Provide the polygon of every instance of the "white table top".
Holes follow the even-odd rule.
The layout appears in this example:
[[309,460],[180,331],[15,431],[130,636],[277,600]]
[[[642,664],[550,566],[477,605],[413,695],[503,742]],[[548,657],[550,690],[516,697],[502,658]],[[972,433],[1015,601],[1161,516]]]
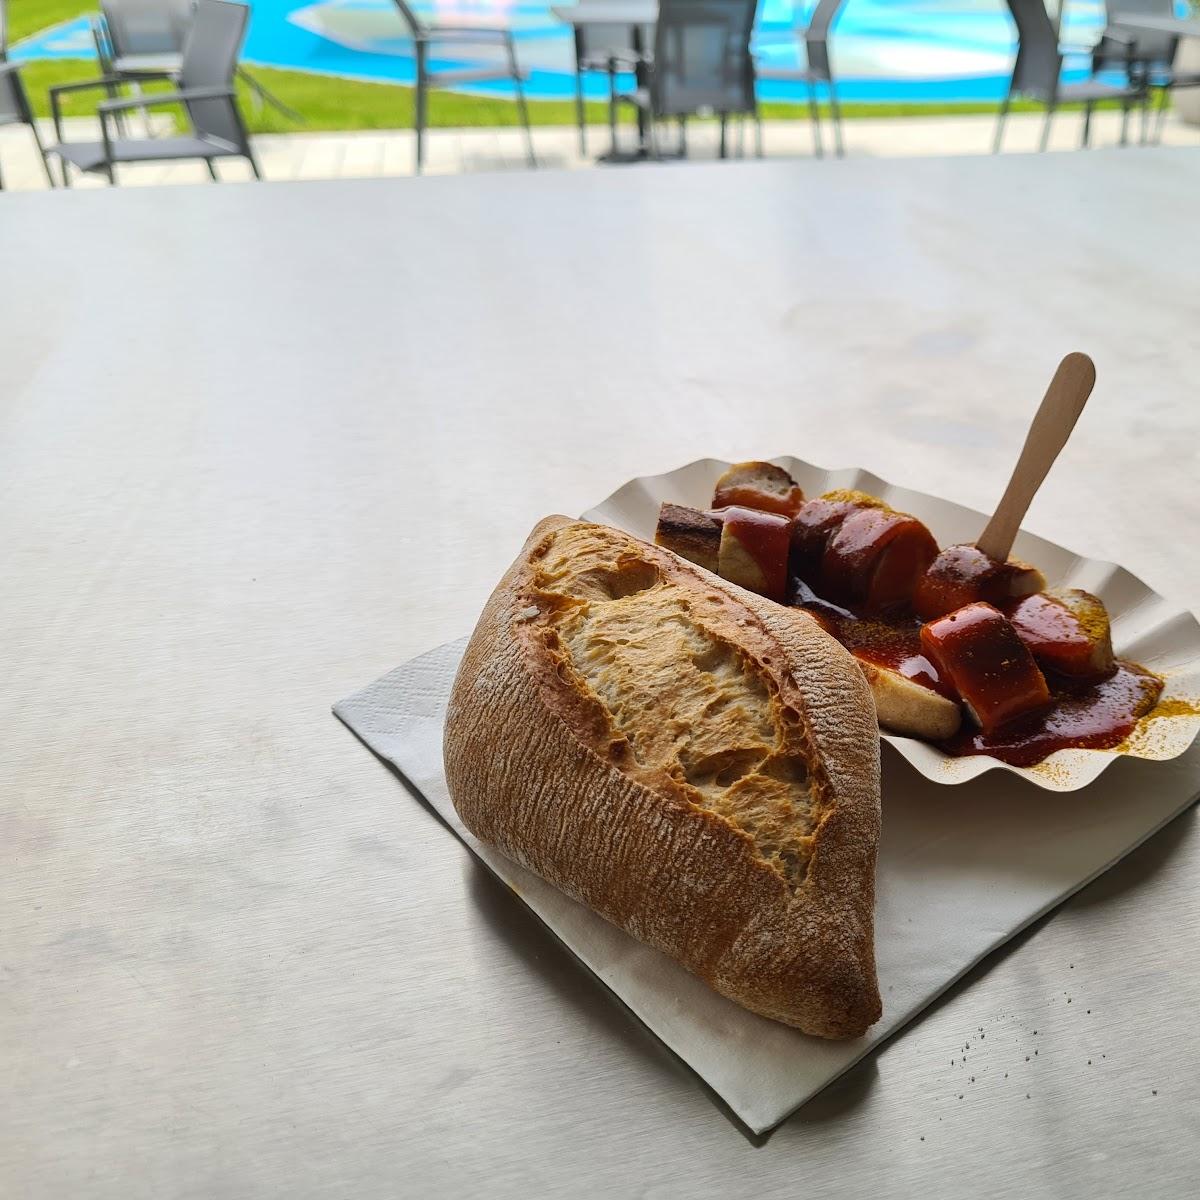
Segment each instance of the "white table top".
[[656,23],[658,16],[658,0],[582,0],[573,4],[552,6],[551,11],[557,18],[571,25],[616,24],[638,26]]
[[710,454],[739,458],[793,452],[830,465],[856,465],[981,508],[997,497],[1055,361],[1068,348],[1088,349],[1100,370],[1093,401],[1029,516],[1030,528],[1088,554],[1120,560],[1167,596],[1200,607],[1197,379],[1200,152],[1131,150],[999,159],[663,166],[631,171],[0,196],[4,388],[0,392],[1,643],[0,1062],[0,1196],[39,1197],[566,1195],[712,1196],[981,1194],[1030,1197],[1184,1193],[1197,1168],[1200,846],[1194,810],[994,960],[757,1148],[330,715],[329,704],[412,654],[463,633],[535,518],[585,509],[624,480]]
[[1123,13],[1117,10],[1111,18],[1113,24],[1121,28],[1136,31],[1173,35],[1181,37],[1200,37],[1200,20],[1183,18],[1159,17],[1129,13]]

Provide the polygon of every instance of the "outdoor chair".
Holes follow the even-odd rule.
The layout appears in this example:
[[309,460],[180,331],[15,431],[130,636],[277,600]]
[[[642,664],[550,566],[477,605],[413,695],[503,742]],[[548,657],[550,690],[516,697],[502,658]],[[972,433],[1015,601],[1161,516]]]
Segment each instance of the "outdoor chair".
[[[415,169],[419,175],[424,165],[424,142],[427,123],[428,91],[438,88],[454,88],[463,84],[507,81],[513,84],[519,114],[525,133],[528,164],[533,168],[536,164],[528,111],[523,89],[524,74],[518,66],[513,34],[510,28],[479,26],[450,26],[424,23],[405,0],[393,0],[413,40],[416,71],[414,127],[416,136]],[[475,48],[489,47],[503,51],[502,61],[483,66],[432,70],[430,64],[430,47],[443,44],[449,46]]]
[[762,153],[761,127],[758,123],[754,62],[749,48],[758,0],[661,0],[652,54],[644,56],[637,69],[638,87],[618,97],[621,101],[635,106],[647,121],[651,154],[660,158],[655,122],[676,117],[680,127],[680,154],[686,154],[686,117],[716,115],[720,121],[720,157],[727,157],[727,123],[729,116],[749,116],[756,121],[758,154]]
[[[92,34],[102,75],[112,77],[116,80],[105,89],[111,100],[120,99],[119,83],[127,83],[135,95],[140,95],[142,81],[177,76],[182,64],[182,47],[192,20],[194,0],[101,0],[100,11],[91,21]],[[116,121],[124,137],[126,130],[125,116],[121,112]],[[149,127],[149,113],[143,108],[142,115]]]
[[[1176,35],[1121,28],[1121,18],[1150,17],[1172,19],[1177,16],[1175,0],[1112,0],[1106,5],[1108,25],[1095,51],[1097,70],[1107,69],[1114,65],[1126,66],[1147,89],[1160,93],[1154,135],[1160,141],[1171,91],[1180,88],[1200,87],[1200,71],[1178,71],[1174,65],[1180,38]],[[1146,138],[1144,107],[1142,137]]]
[[822,83],[828,87],[836,151],[839,157],[844,156],[844,148],[841,113],[831,66],[829,39],[831,28],[846,0],[818,0],[808,25],[801,35],[805,44],[806,66],[794,68],[757,66],[758,81],[806,83],[816,156],[821,158],[824,152],[816,90],[817,84]]
[[[19,124],[28,126],[40,156],[51,187],[55,186],[46,153],[23,83],[20,77],[18,63],[6,61],[6,52],[4,0],[0,0],[0,127]],[[3,175],[0,171],[0,190],[4,189]]]
[[[102,74],[116,78],[109,90],[110,98],[119,98],[118,84],[126,83],[139,95],[141,83],[149,79],[178,76],[182,66],[183,47],[194,16],[196,0],[100,0],[101,14],[92,21],[93,36]],[[240,65],[237,74],[248,86],[258,102],[268,104],[292,121],[302,122],[302,117],[270,92]],[[117,122],[124,129],[123,117]]]
[[[103,76],[98,79],[56,86],[50,89],[51,108],[59,143],[48,152],[59,156],[64,185],[69,185],[68,163],[82,172],[102,171],[115,184],[115,165],[203,158],[213,179],[218,179],[214,160],[236,156],[247,159],[256,178],[262,178],[237,105],[233,80],[249,14],[248,6],[223,0],[198,0],[186,41],[174,91],[144,95],[134,99],[104,101],[98,107],[101,141],[63,143],[62,137],[61,97],[65,94],[107,88],[117,77]],[[179,104],[188,117],[190,128],[183,135],[134,139],[118,135],[114,118],[131,109]]]
[[99,16],[93,19],[93,34],[104,73],[120,75],[136,81],[148,75],[153,78],[177,74],[182,67],[182,48],[193,19],[194,0],[101,0]]
[[642,51],[653,44],[654,25],[638,29],[625,23],[600,23],[574,26],[574,42],[576,77],[576,107],[581,157],[587,155],[586,114],[584,98],[584,73],[589,72],[604,72],[608,77],[610,141],[616,145],[617,73],[620,69],[635,70]]
[[1045,0],[1006,0],[1018,30],[1019,45],[1008,92],[1000,107],[993,148],[994,154],[1001,150],[1005,122],[1012,100],[1020,95],[1045,105],[1046,115],[1039,146],[1041,152],[1047,148],[1053,115],[1062,103],[1081,103],[1085,106],[1080,146],[1089,146],[1092,113],[1096,102],[1114,100],[1122,102],[1123,116],[1121,140],[1125,145],[1129,110],[1133,102],[1144,101],[1146,88],[1127,77],[1125,85],[1109,84],[1093,78],[1082,82],[1065,84],[1060,80],[1064,55],[1069,48],[1060,46],[1057,28],[1046,9]]

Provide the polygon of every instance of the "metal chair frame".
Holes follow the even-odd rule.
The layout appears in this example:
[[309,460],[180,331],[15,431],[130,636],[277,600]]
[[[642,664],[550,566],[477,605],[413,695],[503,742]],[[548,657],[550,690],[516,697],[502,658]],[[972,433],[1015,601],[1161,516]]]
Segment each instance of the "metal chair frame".
[[[170,157],[203,159],[214,182],[218,180],[214,159],[228,157],[246,157],[256,180],[263,178],[237,103],[234,79],[249,12],[247,5],[226,0],[198,0],[196,19],[189,31],[179,71],[144,72],[140,78],[168,81],[177,85],[174,91],[101,102],[96,109],[101,135],[99,143],[68,143],[63,138],[62,96],[94,90],[108,91],[126,81],[124,75],[103,75],[99,78],[51,87],[49,95],[58,144],[47,151],[59,157],[63,186],[70,187],[69,162],[81,171],[104,171],[111,185],[116,183],[115,167],[120,163],[162,161]],[[129,146],[138,144],[121,137],[120,118],[129,111],[179,104],[187,114],[192,127],[191,152],[165,155],[154,138],[140,139],[153,152],[129,153]],[[234,47],[226,60],[214,62],[203,56],[208,49],[203,39],[215,32]],[[206,106],[215,101],[224,102],[225,131],[233,133],[232,140],[202,127],[210,123]],[[225,82],[218,84],[197,84],[191,81],[195,75],[225,75]],[[225,29],[217,22],[229,23]]]
[[[101,12],[92,19],[92,33],[102,75],[115,77],[140,95],[142,82],[177,76],[182,60],[182,49],[195,7],[195,0],[101,0]],[[293,123],[304,124],[304,118],[267,89],[256,77],[239,64],[237,75],[248,87],[257,105],[269,105]],[[131,25],[134,12],[143,18],[147,12],[158,15],[161,22],[156,32],[159,46],[149,51],[137,48]],[[113,85],[109,90],[111,100],[120,98],[119,85]],[[123,130],[125,122],[123,113],[117,120]],[[143,110],[143,115],[149,128],[149,113]]]
[[[56,186],[49,162],[47,149],[44,144],[19,71],[20,64],[7,61],[0,55],[0,96],[7,92],[11,102],[11,117],[6,117],[0,104],[0,126],[22,124],[28,126],[41,159],[48,182],[52,188]],[[0,170],[0,190],[4,189],[3,174]]]
[[818,0],[807,27],[795,31],[805,46],[806,66],[795,68],[757,67],[757,76],[760,81],[783,81],[807,84],[808,103],[813,132],[815,156],[819,158],[824,156],[824,146],[821,131],[821,122],[816,90],[817,84],[822,83],[828,87],[833,128],[835,152],[838,157],[844,157],[843,123],[832,66],[829,45],[832,26],[847,0]]
[[1151,131],[1147,126],[1147,108],[1154,108],[1152,99],[1142,109],[1141,142],[1161,142],[1171,92],[1179,88],[1200,87],[1200,72],[1178,73],[1174,65],[1181,38],[1169,33],[1153,34],[1122,28],[1120,19],[1124,14],[1131,17],[1146,16],[1172,18],[1176,16],[1174,0],[1109,0],[1105,5],[1107,25],[1095,51],[1104,66],[1120,56],[1120,51],[1132,41],[1129,51],[1130,67],[1150,93],[1158,91],[1159,100]]
[[1096,102],[1119,99],[1123,110],[1121,144],[1126,145],[1130,106],[1138,100],[1145,106],[1147,92],[1144,85],[1135,81],[1132,39],[1125,39],[1128,86],[1122,88],[1095,80],[1074,84],[1062,84],[1061,73],[1064,55],[1077,51],[1093,55],[1095,47],[1072,47],[1060,45],[1058,23],[1051,18],[1043,0],[1005,0],[1018,29],[1019,45],[1008,92],[1000,105],[992,151],[999,154],[1002,146],[1004,128],[1013,98],[1026,95],[1045,105],[1046,115],[1039,144],[1039,151],[1046,151],[1054,115],[1062,103],[1081,103],[1085,106],[1081,135],[1081,149],[1089,146],[1093,112]]
[[[525,76],[518,64],[513,33],[510,28],[478,26],[447,26],[423,22],[405,0],[392,0],[409,31],[415,48],[416,80],[414,122],[415,144],[415,173],[420,174],[424,164],[424,147],[428,113],[428,91],[438,87],[449,88],[457,84],[510,80],[514,86],[518,110],[525,133],[528,166],[537,166],[523,83]],[[439,44],[464,46],[477,45],[500,45],[505,49],[507,68],[488,67],[433,71],[429,66],[430,48]]]
[[[658,160],[662,157],[655,123],[665,118],[676,118],[679,126],[679,155],[687,155],[687,117],[714,113],[720,121],[719,156],[725,159],[728,149],[727,127],[729,116],[750,117],[755,121],[757,155],[762,156],[762,128],[758,117],[755,64],[749,48],[758,0],[669,0],[662,0],[656,27],[653,53],[643,54],[636,66],[637,86],[633,92],[619,95],[618,101],[634,105],[646,119],[650,156]],[[683,47],[689,29],[720,29],[723,25],[727,41],[722,78],[717,83],[728,90],[731,84],[740,94],[732,105],[724,102],[732,95],[713,96],[714,103],[698,102],[693,96],[682,106],[670,97],[669,79],[676,74],[685,58]],[[739,141],[744,151],[744,128]],[[730,17],[741,17],[734,23]]]

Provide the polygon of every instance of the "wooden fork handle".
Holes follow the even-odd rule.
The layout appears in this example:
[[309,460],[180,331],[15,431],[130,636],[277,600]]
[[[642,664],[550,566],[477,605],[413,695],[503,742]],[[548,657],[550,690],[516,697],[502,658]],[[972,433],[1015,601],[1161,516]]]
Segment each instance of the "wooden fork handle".
[[1022,451],[999,504],[976,544],[987,556],[1002,562],[1007,560],[1022,521],[1037,491],[1066,442],[1078,419],[1095,384],[1095,367],[1088,355],[1076,352],[1067,355],[1060,363],[1031,425]]

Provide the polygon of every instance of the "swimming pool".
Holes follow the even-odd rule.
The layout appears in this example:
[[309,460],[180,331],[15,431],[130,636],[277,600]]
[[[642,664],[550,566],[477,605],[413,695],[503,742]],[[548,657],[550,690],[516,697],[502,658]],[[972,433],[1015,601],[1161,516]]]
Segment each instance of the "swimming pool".
[[[835,26],[831,44],[840,97],[849,102],[943,102],[999,99],[1007,86],[1016,34],[1002,0],[848,0]],[[249,63],[375,81],[412,84],[414,77],[413,49],[391,0],[255,0],[243,58]],[[544,99],[563,99],[575,95],[571,33],[549,11],[551,0],[415,0],[418,11],[443,23],[495,22],[510,25],[515,31],[521,63],[530,73],[528,95]],[[794,27],[805,22],[811,3],[789,0],[762,0],[754,46],[761,61],[776,65],[795,65],[799,56]],[[14,47],[14,58],[92,57],[92,45],[87,20],[78,20],[41,34]],[[1103,0],[1066,0],[1063,40],[1076,43],[1093,41],[1104,22]],[[762,99],[802,101],[804,93],[797,84],[760,84]],[[463,91],[503,96],[510,90],[504,83],[463,87]],[[486,61],[487,49],[478,56],[436,60],[440,63],[467,66]],[[598,99],[606,97],[606,82],[599,77],[587,81],[588,93]],[[1087,64],[1068,61],[1068,74],[1080,73]]]

